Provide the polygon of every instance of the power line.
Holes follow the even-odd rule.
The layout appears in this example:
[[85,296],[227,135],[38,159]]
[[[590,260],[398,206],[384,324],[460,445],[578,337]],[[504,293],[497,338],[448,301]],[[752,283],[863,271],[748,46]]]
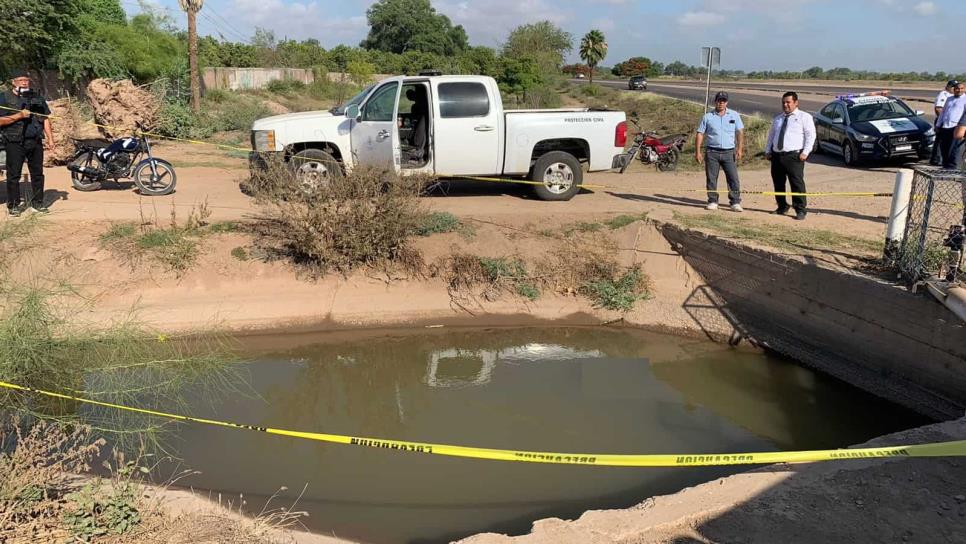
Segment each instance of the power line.
[[[210,4],[207,11],[217,19],[221,20],[229,30],[233,31],[234,34],[238,36],[245,36],[243,32],[241,32],[230,22],[217,11]],[[245,37],[244,41],[249,41]]]

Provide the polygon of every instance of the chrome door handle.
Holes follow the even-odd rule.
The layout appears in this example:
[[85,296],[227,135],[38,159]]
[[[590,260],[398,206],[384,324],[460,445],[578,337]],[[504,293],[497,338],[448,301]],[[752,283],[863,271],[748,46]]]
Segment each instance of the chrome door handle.
[[479,125],[481,126],[476,126],[474,130],[480,132],[487,132],[492,131],[496,128],[495,127],[488,125]]
[[386,139],[390,137],[390,132],[387,130],[381,130],[377,135],[377,139],[381,141]]

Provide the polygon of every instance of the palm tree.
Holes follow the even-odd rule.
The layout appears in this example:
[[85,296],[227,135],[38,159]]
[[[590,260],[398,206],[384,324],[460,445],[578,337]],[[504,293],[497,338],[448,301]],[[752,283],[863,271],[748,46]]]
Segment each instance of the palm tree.
[[588,66],[590,70],[590,84],[593,84],[593,73],[595,68],[606,56],[608,48],[604,34],[599,30],[594,29],[587,33],[582,39],[580,44],[579,53],[580,57]]

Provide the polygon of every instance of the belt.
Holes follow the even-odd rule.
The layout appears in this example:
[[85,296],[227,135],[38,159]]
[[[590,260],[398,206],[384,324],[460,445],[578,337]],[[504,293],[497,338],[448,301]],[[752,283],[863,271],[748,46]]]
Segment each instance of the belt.
[[721,148],[708,146],[706,149],[709,151],[724,152],[730,151],[734,151],[735,148]]
[[794,154],[798,155],[802,153],[802,152],[801,148],[800,150],[788,151],[777,151],[773,152],[773,154],[778,155],[787,155]]

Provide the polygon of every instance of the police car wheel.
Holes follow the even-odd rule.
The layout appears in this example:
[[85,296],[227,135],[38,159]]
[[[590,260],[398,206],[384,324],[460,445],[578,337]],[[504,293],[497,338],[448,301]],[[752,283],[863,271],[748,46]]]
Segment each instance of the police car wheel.
[[856,165],[858,161],[856,156],[855,149],[851,141],[846,141],[843,145],[842,156],[843,154],[843,160],[846,165],[847,166],[851,167]]

